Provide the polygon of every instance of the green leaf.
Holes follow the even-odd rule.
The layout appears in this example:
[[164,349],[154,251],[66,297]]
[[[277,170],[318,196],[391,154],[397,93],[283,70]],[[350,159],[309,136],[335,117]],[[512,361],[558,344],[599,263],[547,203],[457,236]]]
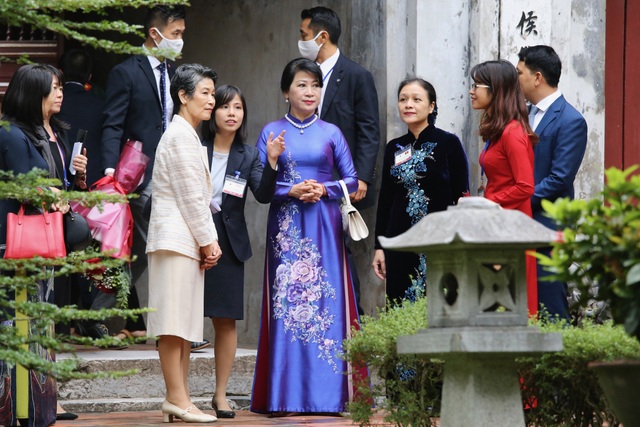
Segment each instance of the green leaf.
[[637,263],[631,267],[627,274],[626,280],[626,284],[627,286],[631,286],[639,283],[640,281],[640,262]]
[[629,309],[624,320],[624,327],[626,332],[631,336],[640,336],[640,307],[636,304],[632,304]]

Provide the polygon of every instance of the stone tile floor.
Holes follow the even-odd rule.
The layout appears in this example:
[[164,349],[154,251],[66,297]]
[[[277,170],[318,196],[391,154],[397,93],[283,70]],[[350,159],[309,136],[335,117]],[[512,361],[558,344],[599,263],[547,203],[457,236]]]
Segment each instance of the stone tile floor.
[[[230,427],[272,426],[289,427],[304,427],[308,426],[327,427],[340,427],[355,426],[349,418],[333,416],[315,416],[305,415],[275,418],[270,418],[265,415],[256,414],[248,411],[238,411],[235,419],[219,419],[216,423],[198,424],[187,424],[180,421],[174,421],[182,425],[197,426]],[[131,426],[142,427],[163,425],[163,421],[161,411],[148,411],[142,412],[94,413],[79,413],[79,418],[73,421],[59,421],[55,422],[55,427],[66,427],[79,426],[86,427]],[[380,414],[372,420],[372,425],[383,427],[392,426],[384,421]]]
[[[311,415],[304,415],[276,418],[271,418],[266,415],[256,414],[246,410],[239,410],[235,419],[220,419],[214,423],[184,423],[179,420],[175,420],[176,425],[183,426],[241,427],[264,426],[297,427],[313,426],[322,427],[349,427],[358,426],[347,417]],[[104,412],[78,412],[79,418],[72,421],[57,421],[54,427],[107,427],[111,426],[142,427],[164,425],[161,410],[152,411]],[[148,341],[147,343],[133,345],[124,350],[100,350],[93,347],[76,346],[76,351],[79,357],[86,360],[117,360],[146,358],[157,359],[154,342]],[[213,350],[209,348],[191,354],[193,358],[211,358]],[[380,427],[389,427],[393,425],[383,421],[383,415],[379,415],[371,420],[373,426]],[[240,355],[250,355],[256,352],[252,349],[239,349]],[[205,413],[214,413],[209,408]],[[60,358],[69,357],[64,353]],[[61,401],[64,407],[65,401]]]

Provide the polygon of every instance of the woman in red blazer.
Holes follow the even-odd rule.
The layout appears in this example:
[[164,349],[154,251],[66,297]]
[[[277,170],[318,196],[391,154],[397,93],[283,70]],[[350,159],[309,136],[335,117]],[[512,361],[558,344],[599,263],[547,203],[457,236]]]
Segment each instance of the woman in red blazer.
[[[486,189],[482,184],[479,192],[484,191],[484,197],[496,202],[506,209],[517,209],[532,217],[532,212],[530,199],[534,192],[534,159],[533,146],[539,140],[528,124],[528,116],[524,96],[520,87],[516,68],[509,61],[488,61],[477,65],[470,71],[473,82],[470,92],[472,107],[477,110],[484,110],[479,129],[479,134],[485,142],[485,146],[480,155],[479,161],[482,172],[482,182],[486,173]],[[537,283],[535,258],[527,255],[527,274],[528,306],[530,315],[537,314]]]

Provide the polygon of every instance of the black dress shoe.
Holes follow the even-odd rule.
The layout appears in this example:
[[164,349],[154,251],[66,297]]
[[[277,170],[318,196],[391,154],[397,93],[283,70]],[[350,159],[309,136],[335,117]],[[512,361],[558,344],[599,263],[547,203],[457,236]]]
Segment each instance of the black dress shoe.
[[66,412],[62,413],[60,413],[56,414],[56,420],[74,420],[78,418],[78,415],[74,413]]
[[215,413],[217,418],[235,418],[236,413],[234,411],[230,410],[219,410],[215,402],[215,395],[212,399],[211,405]]
[[191,342],[191,351],[197,351],[205,348],[209,346],[210,346],[210,342],[207,340],[205,340],[201,342]]
[[[94,339],[101,339],[109,336],[109,332],[107,327],[103,323],[97,322],[77,322],[77,330],[78,334],[86,337],[90,337]],[[114,344],[100,347],[107,349],[119,350],[126,349],[129,345],[122,343],[118,344]]]

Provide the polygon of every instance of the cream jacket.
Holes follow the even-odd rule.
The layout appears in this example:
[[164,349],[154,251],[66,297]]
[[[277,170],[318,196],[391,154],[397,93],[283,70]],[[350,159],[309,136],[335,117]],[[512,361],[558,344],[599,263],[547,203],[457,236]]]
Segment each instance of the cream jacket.
[[213,192],[208,165],[207,152],[194,129],[185,119],[175,114],[172,121],[158,144],[152,178],[152,204],[146,248],[147,253],[162,250],[173,251],[195,259],[201,259],[200,247],[209,245],[218,237],[209,207]]

